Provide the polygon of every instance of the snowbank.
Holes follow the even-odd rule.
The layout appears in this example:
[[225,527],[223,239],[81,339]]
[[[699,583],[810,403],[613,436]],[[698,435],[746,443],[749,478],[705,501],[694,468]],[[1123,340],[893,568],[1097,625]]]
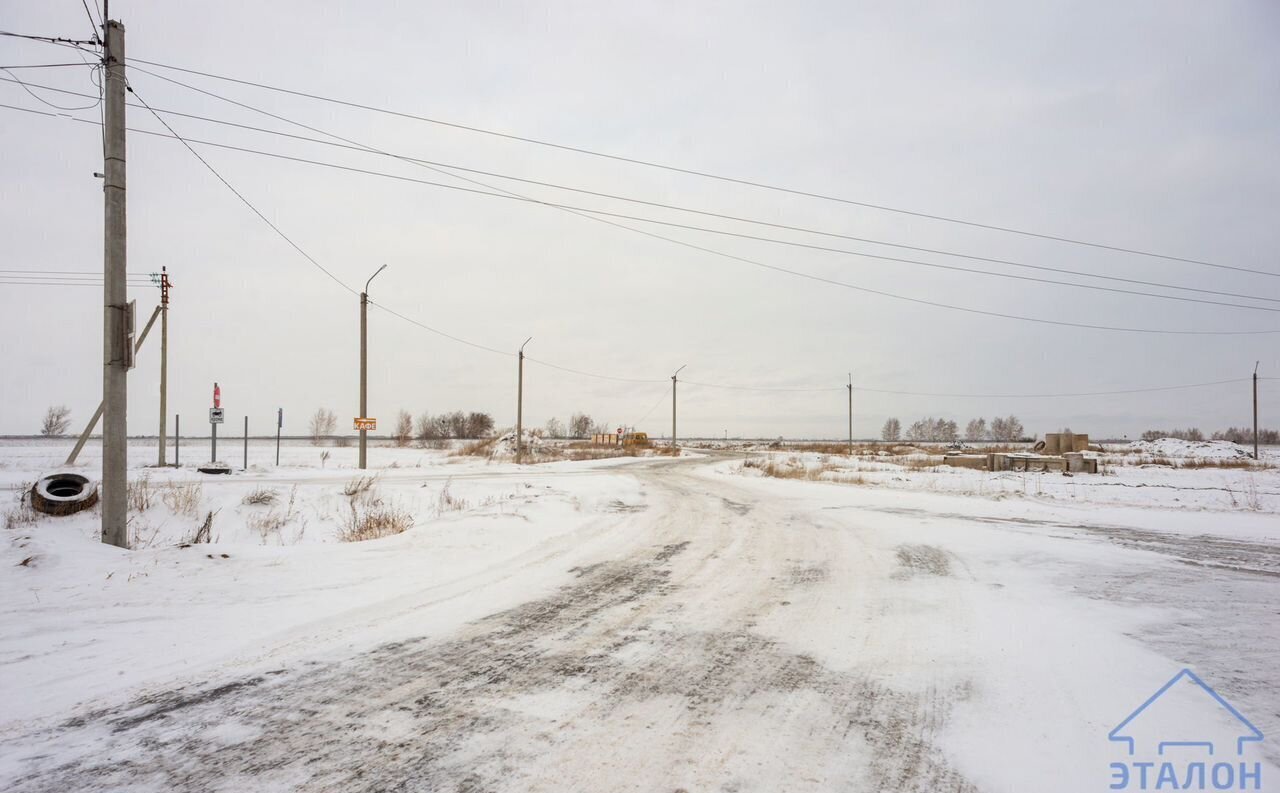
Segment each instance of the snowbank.
[[1221,440],[1201,441],[1191,441],[1165,437],[1152,441],[1143,440],[1132,443],[1120,450],[1124,452],[1161,457],[1180,458],[1214,459],[1219,460],[1251,457],[1251,451],[1234,442]]

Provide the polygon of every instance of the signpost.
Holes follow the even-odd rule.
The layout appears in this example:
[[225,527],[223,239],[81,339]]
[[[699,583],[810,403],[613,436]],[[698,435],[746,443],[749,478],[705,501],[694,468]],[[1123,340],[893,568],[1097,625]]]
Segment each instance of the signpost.
[[353,421],[354,424],[353,429],[360,431],[376,431],[376,426],[377,422],[376,418],[354,418]]
[[221,407],[221,394],[219,385],[215,381],[213,393],[213,406],[210,410],[209,415],[209,421],[211,425],[211,462],[217,462],[217,457],[216,443],[217,439],[217,425],[223,423],[224,419],[224,413]]
[[283,424],[283,410],[282,407],[278,409],[277,423],[276,456],[276,466],[279,467],[280,451],[280,443],[281,431]]

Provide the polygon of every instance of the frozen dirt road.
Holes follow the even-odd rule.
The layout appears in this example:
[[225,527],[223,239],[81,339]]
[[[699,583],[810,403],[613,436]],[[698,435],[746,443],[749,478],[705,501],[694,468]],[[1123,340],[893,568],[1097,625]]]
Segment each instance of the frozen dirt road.
[[[295,634],[264,650],[261,663],[76,715],[4,741],[10,791],[569,791],[934,791],[1106,789],[1106,732],[1187,654],[1259,717],[1278,712],[1270,675],[1274,645],[1230,651],[1231,636],[1279,634],[1274,596],[1280,557],[1275,545],[1246,541],[1197,543],[1118,523],[957,511],[963,500],[729,475],[700,460],[661,460],[630,468],[643,484],[643,497],[489,575],[361,611],[343,616],[350,638],[383,621],[395,621],[404,640],[322,648]],[[457,609],[485,588],[502,588],[511,605],[445,630],[433,614]],[[1229,585],[1230,605],[1198,595]],[[1150,611],[1151,598],[1163,598],[1168,611]],[[556,585],[545,586],[546,568],[555,568]],[[521,578],[539,576],[523,597]]]

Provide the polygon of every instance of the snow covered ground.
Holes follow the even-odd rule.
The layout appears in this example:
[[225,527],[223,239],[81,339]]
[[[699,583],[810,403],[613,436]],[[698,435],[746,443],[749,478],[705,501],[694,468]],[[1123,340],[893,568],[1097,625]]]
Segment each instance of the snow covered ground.
[[[15,523],[0,552],[0,788],[8,790],[729,790],[1076,791],[1105,789],[1125,752],[1107,734],[1186,666],[1270,736],[1280,727],[1280,692],[1274,676],[1280,649],[1280,486],[1275,468],[1172,468],[1141,461],[1170,451],[1139,450],[1107,460],[1108,475],[998,474],[836,455],[713,451],[704,458],[624,458],[518,467],[414,449],[374,448],[374,490],[352,496],[354,450],[292,447],[275,470],[273,448],[251,446],[250,471],[226,477],[140,468],[156,495],[134,519],[143,548],[127,553],[95,542],[96,514]],[[0,486],[16,506],[17,487],[59,463],[66,445],[0,445]],[[338,542],[353,498],[360,509],[376,502],[413,516],[406,532],[368,542]],[[1183,719],[1220,732],[1231,726],[1192,698],[1170,702],[1154,732]],[[1235,758],[1260,767],[1263,791],[1280,784],[1280,752],[1269,738]],[[766,456],[805,474],[771,478],[743,461]],[[211,511],[215,543],[179,547]],[[275,504],[245,504],[246,495],[276,490]],[[130,455],[140,465],[155,455],[141,443]]]

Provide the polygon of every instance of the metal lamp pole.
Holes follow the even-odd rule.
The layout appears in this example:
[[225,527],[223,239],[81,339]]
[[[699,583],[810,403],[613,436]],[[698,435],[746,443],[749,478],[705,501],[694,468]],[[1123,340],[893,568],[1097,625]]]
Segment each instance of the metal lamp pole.
[[676,447],[677,435],[677,407],[676,394],[679,372],[688,365],[681,365],[672,376],[672,447]]
[[[368,291],[371,281],[386,268],[385,263],[367,279],[365,288],[360,295],[360,419],[367,418],[367,315]],[[362,428],[359,432],[359,442],[358,467],[364,470],[367,466],[367,430]]]

